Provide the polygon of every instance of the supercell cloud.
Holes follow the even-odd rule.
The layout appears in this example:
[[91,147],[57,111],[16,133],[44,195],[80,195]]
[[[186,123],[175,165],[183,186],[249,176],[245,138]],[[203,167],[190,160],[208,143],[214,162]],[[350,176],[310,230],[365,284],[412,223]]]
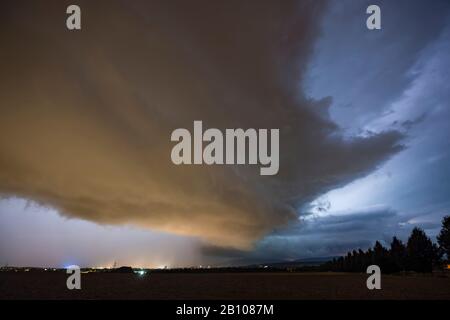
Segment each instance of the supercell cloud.
[[[0,193],[7,196],[19,196],[55,208],[63,215],[107,225],[131,224],[144,228],[197,237],[211,245],[247,249],[257,240],[277,228],[297,220],[303,206],[321,194],[368,174],[401,149],[401,134],[390,130],[364,137],[342,138],[340,130],[327,113],[332,99],[312,100],[302,90],[304,72],[312,55],[314,42],[319,35],[319,23],[327,4],[321,1],[97,1],[78,1],[82,9],[83,29],[79,32],[69,32],[65,27],[65,2],[40,2],[14,1],[2,7],[0,18],[3,23],[0,34],[3,44],[0,53],[0,112]],[[170,133],[177,128],[192,128],[193,120],[202,120],[205,127],[224,128],[280,128],[280,170],[277,176],[259,176],[259,166],[175,166],[170,159]]]

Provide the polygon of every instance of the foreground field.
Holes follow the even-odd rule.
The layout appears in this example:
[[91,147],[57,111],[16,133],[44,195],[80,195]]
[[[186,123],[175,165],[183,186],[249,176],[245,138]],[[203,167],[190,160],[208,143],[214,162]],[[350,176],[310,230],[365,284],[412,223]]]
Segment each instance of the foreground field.
[[382,290],[367,290],[366,285],[366,274],[327,273],[160,273],[147,275],[94,273],[82,274],[81,281],[82,289],[69,291],[66,287],[66,273],[8,273],[2,272],[0,276],[0,299],[450,299],[450,278],[446,277],[426,276],[382,276]]

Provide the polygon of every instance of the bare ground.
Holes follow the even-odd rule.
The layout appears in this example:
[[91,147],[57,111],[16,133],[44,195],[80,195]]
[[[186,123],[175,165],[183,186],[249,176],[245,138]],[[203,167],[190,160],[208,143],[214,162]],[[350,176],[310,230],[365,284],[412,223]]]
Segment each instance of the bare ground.
[[367,274],[328,273],[157,273],[140,276],[132,274],[92,273],[81,275],[81,290],[67,290],[66,285],[67,274],[61,273],[12,273],[2,272],[0,276],[0,299],[180,299],[184,300],[199,299],[317,299],[441,299],[450,300],[450,278],[427,275],[386,275],[382,276],[382,290],[367,290],[366,285]]

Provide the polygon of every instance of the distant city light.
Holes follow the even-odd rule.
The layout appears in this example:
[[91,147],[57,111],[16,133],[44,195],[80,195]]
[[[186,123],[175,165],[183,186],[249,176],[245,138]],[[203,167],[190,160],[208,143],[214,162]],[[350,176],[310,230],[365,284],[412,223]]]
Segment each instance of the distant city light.
[[136,272],[139,276],[143,276],[147,273],[143,270],[140,270]]
[[168,266],[166,265],[160,265],[155,268],[157,269],[168,269]]

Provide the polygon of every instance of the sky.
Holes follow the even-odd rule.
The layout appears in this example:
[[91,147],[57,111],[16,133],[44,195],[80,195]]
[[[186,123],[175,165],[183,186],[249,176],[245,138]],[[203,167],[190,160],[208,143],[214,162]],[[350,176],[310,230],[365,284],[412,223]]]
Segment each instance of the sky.
[[[65,7],[71,3],[50,0],[31,4],[25,1],[10,1],[0,13],[0,35],[5,44],[0,53],[0,113],[0,264],[32,266],[110,266],[114,264],[155,267],[244,264],[340,255],[357,248],[367,249],[378,239],[387,246],[394,234],[405,241],[413,227],[420,226],[433,238],[439,231],[441,218],[450,213],[449,135],[450,131],[450,3],[444,0],[375,1],[381,7],[382,30],[366,29],[366,9],[373,1],[205,1],[78,1],[82,14],[82,31],[68,31],[65,27]],[[259,168],[244,165],[210,166],[175,166],[170,160],[170,132],[177,128],[192,128],[193,120],[202,120],[205,126],[216,128],[280,128],[280,170],[276,176],[259,176]]]

